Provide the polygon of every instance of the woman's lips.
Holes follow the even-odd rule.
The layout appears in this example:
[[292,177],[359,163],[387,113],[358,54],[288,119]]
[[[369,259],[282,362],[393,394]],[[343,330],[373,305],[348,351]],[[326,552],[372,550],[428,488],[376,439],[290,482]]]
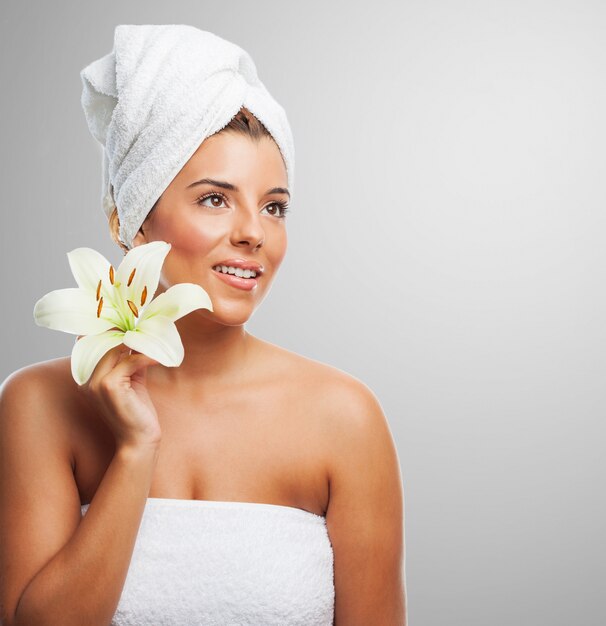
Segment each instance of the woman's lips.
[[212,269],[212,272],[220,279],[227,284],[240,289],[250,291],[254,289],[257,285],[258,278],[241,278],[235,275],[227,273],[219,272],[216,270]]

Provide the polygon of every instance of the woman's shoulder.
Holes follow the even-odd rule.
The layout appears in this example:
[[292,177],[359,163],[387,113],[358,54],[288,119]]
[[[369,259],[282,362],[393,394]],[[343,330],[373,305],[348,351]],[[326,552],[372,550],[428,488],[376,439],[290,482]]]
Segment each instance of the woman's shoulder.
[[39,395],[45,393],[59,393],[77,390],[78,386],[71,376],[71,358],[67,356],[29,364],[11,372],[4,380],[0,388],[3,394],[18,389],[34,391]]
[[85,404],[85,400],[71,374],[71,358],[67,356],[34,363],[24,366],[10,373],[2,382],[0,389],[0,409],[2,422],[14,417],[20,421],[30,423],[32,427],[42,430],[54,429],[57,434],[61,431],[67,434],[70,415],[76,415]]
[[282,375],[285,371],[289,380],[294,380],[298,389],[296,400],[298,406],[303,405],[306,416],[314,416],[320,436],[316,441],[316,446],[325,459],[326,472],[330,480],[359,480],[356,476],[362,459],[384,459],[393,454],[394,443],[387,417],[375,392],[359,378],[333,365],[277,347],[276,348]]
[[335,366],[311,357],[303,355],[277,345],[264,342],[271,356],[272,368],[277,371],[287,380],[295,381],[298,388],[303,390],[306,396],[318,399],[329,414],[337,417],[341,415],[348,417],[361,410],[366,406],[378,403],[378,399],[372,389],[358,377]]

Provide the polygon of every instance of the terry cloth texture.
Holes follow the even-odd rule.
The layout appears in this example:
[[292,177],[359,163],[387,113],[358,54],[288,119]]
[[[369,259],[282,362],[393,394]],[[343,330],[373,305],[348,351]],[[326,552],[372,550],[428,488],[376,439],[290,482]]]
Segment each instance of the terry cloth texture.
[[[297,508],[273,504],[148,498],[145,507],[128,572],[112,626],[332,626],[334,613],[334,563],[333,552],[324,517]],[[82,505],[81,510],[84,515],[90,505]]]
[[135,235],[156,201],[204,140],[227,125],[243,105],[262,122],[278,145],[285,163],[291,200],[294,195],[294,142],[285,111],[271,95],[258,77],[255,64],[249,54],[240,47],[212,33],[189,25],[172,24],[168,25],[119,25],[115,28],[113,50],[87,66],[80,73],[83,88],[81,102],[90,132],[102,146],[102,207],[108,218],[116,205],[120,222],[120,239],[130,249]]

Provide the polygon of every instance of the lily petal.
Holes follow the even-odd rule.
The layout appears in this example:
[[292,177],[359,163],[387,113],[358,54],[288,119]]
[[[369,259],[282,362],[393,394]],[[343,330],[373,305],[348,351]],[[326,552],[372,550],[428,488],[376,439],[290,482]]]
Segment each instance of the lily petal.
[[115,319],[110,316],[114,313],[110,307],[108,316],[96,317],[97,304],[94,293],[80,288],[68,288],[51,291],[37,301],[34,307],[33,315],[36,325],[73,334],[82,335],[96,335],[117,325]]
[[82,247],[73,250],[67,254],[72,274],[80,288],[96,292],[99,280],[109,283],[109,272],[110,262],[99,252],[91,248]]
[[146,355],[168,367],[174,367],[180,365],[184,357],[184,348],[178,331],[173,321],[169,317],[157,314],[152,317],[142,320],[134,331],[126,331],[124,338],[124,344],[130,348]]
[[[67,254],[72,273],[78,284],[82,289],[94,292],[96,297],[99,280],[102,282],[100,294],[104,299],[102,317],[111,318],[115,325],[125,330],[126,321],[129,317],[130,311],[125,311],[119,298],[110,280],[110,262],[101,254],[92,248],[82,247],[73,250]],[[110,312],[110,307],[115,312]]]
[[160,314],[174,321],[186,315],[192,311],[201,308],[205,308],[213,311],[212,303],[208,294],[200,285],[191,283],[180,283],[170,287],[170,288],[153,299],[143,312],[140,320],[138,324],[140,326],[143,321],[156,315]]
[[[171,248],[171,244],[163,241],[155,241],[140,245],[130,249],[122,261],[116,273],[116,279],[120,284],[119,288],[124,296],[124,301],[129,298],[139,309],[143,306],[141,299],[143,288],[147,287],[146,298],[147,303],[151,300],[156,292],[159,281],[162,266],[167,255]],[[129,287],[128,283],[134,269],[135,272]]]
[[78,385],[83,385],[88,381],[100,359],[112,348],[123,343],[124,333],[120,331],[112,330],[95,335],[91,335],[83,337],[76,342],[72,350],[71,357],[71,368],[72,376]]

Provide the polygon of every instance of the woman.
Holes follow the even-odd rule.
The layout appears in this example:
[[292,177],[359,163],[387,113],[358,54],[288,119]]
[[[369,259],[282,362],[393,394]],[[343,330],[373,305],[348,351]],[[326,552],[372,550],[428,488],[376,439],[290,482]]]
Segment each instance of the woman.
[[[375,395],[361,381],[333,367],[293,353],[247,333],[245,325],[270,288],[287,250],[286,221],[292,166],[284,142],[243,105],[226,125],[206,136],[166,186],[158,176],[151,183],[163,185],[161,195],[144,214],[134,237],[127,236],[136,221],[124,208],[132,198],[117,166],[109,149],[112,127],[105,128],[105,175],[116,203],[109,214],[112,237],[124,250],[154,241],[170,242],[156,295],[181,282],[200,284],[209,294],[214,310],[198,309],[175,322],[186,353],[181,366],[170,369],[122,345],[106,352],[86,385],[78,388],[71,376],[69,356],[32,365],[14,372],[3,384],[0,400],[0,472],[1,600],[3,624],[267,624],[406,625],[403,530],[403,499],[398,458],[388,424]],[[160,32],[179,36],[193,27],[119,27],[124,46]],[[228,276],[246,263],[258,270],[256,278]],[[173,54],[171,72],[185,72]],[[126,94],[126,72],[116,82]],[[158,129],[147,116],[142,129]],[[212,35],[212,45],[227,44]],[[141,67],[129,80],[145,75]],[[228,96],[221,86],[217,100]]]

